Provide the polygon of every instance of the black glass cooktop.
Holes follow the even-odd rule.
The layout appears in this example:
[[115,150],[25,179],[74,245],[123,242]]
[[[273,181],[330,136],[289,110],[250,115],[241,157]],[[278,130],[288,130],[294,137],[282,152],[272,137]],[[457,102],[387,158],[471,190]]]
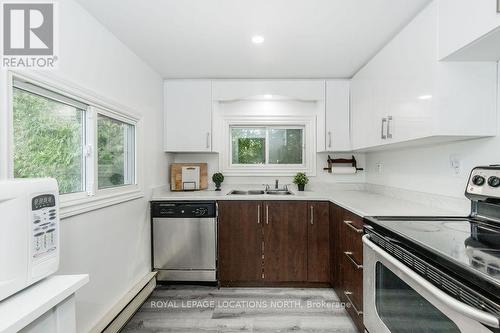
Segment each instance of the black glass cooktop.
[[465,278],[469,282],[484,289],[495,296],[500,297],[500,226],[468,218],[384,217],[366,218],[367,223],[380,233],[393,238],[410,249],[418,252],[461,278]]

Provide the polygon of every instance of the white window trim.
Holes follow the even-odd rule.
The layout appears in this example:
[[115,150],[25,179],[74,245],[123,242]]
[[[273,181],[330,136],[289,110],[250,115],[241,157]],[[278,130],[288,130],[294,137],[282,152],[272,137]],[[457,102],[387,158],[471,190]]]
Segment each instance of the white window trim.
[[[144,192],[142,176],[142,151],[137,148],[141,147],[142,133],[142,119],[134,112],[128,108],[107,100],[86,90],[63,81],[36,74],[28,74],[15,71],[8,71],[6,88],[7,104],[7,122],[6,127],[8,138],[7,150],[5,154],[7,158],[7,178],[13,178],[13,107],[12,103],[13,95],[13,82],[14,78],[28,81],[33,84],[84,103],[89,106],[86,112],[86,124],[94,124],[85,128],[85,135],[93,140],[86,140],[87,144],[84,148],[88,155],[85,161],[85,172],[86,192],[64,194],[60,196],[60,217],[65,218],[103,208],[109,206],[144,197]],[[97,149],[92,145],[97,143],[97,114],[101,114],[135,126],[135,184],[103,189],[97,189],[97,163]]]
[[[316,116],[297,116],[293,117],[283,116],[276,117],[250,116],[236,116],[223,118],[222,137],[224,142],[222,149],[219,155],[219,163],[221,170],[225,175],[236,176],[292,176],[299,172],[304,172],[310,176],[316,176]],[[304,165],[255,164],[249,165],[236,165],[232,164],[231,148],[231,127],[246,127],[299,127],[304,129]]]

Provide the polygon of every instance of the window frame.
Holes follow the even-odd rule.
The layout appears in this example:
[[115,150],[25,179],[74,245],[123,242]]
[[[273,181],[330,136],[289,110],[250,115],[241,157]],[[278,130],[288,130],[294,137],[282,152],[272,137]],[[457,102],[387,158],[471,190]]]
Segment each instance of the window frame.
[[[304,172],[312,177],[316,175],[316,116],[296,116],[292,117],[286,116],[271,117],[255,116],[234,116],[232,117],[225,117],[222,122],[222,134],[220,138],[223,142],[222,149],[219,154],[219,164],[222,172],[227,175],[234,176],[292,176],[299,172]],[[245,127],[288,128],[300,127],[303,131],[303,165],[289,164],[232,164],[232,143],[231,128],[234,127],[241,128]],[[266,143],[266,160],[268,157],[268,146]]]
[[[84,111],[83,134],[84,182],[85,189],[81,192],[60,194],[60,217],[64,218],[143,197],[144,193],[142,181],[142,165],[140,164],[142,152],[139,150],[142,130],[142,120],[132,111],[126,107],[114,103],[83,89],[66,82],[35,74],[20,73],[16,71],[8,71],[6,88],[8,121],[6,128],[8,137],[7,150],[7,162],[5,166],[7,178],[14,178],[14,165],[13,98],[14,80],[24,81],[53,93],[76,101],[88,106]],[[106,188],[98,189],[97,126],[97,118],[99,114],[134,126],[134,180],[132,184]]]
[[[306,147],[305,140],[306,132],[305,125],[262,125],[258,126],[246,125],[230,125],[229,131],[230,135],[229,139],[230,141],[229,152],[229,164],[230,168],[239,168],[249,166],[262,166],[266,168],[272,169],[295,168],[306,168]],[[266,136],[265,139],[265,163],[261,164],[238,164],[233,163],[233,150],[232,129],[235,128],[240,128],[265,129]],[[302,164],[274,164],[269,162],[270,150],[270,131],[274,129],[302,129]]]

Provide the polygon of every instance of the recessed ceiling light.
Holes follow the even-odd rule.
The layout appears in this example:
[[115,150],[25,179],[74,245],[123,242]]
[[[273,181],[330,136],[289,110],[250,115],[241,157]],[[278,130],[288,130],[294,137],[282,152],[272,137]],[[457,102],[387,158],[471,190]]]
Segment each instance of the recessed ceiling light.
[[420,100],[427,100],[432,99],[433,96],[431,95],[422,95],[418,97]]
[[265,94],[264,97],[266,99],[271,99],[274,97],[270,94]]
[[262,44],[264,41],[264,37],[260,35],[256,35],[252,37],[252,42],[255,44]]

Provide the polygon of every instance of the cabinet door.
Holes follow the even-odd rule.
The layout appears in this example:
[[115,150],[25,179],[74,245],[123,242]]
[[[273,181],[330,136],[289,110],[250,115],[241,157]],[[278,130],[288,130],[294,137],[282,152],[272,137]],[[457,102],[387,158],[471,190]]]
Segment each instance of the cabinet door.
[[272,282],[300,282],[307,281],[307,206],[307,202],[297,201],[292,202],[274,201],[268,201],[264,203],[265,208],[263,229],[264,231],[264,280]]
[[349,81],[343,80],[327,80],[326,85],[326,136],[325,141],[326,151],[351,151],[350,131],[349,88],[350,84]]
[[218,230],[219,238],[218,247],[219,251],[218,264],[219,280],[222,282],[244,282],[261,281],[262,277],[262,216],[263,206],[261,201],[219,201],[219,221]]
[[335,290],[338,296],[341,297],[342,291],[344,286],[342,284],[341,261],[342,260],[341,251],[343,247],[341,243],[342,241],[341,228],[343,209],[335,204],[330,203],[330,256],[331,278],[331,284]]
[[374,86],[373,78],[370,79],[370,74],[364,71],[359,73],[352,79],[350,88],[351,94],[350,100],[351,112],[351,140],[353,150],[361,149],[381,144],[381,117],[375,113],[373,92]]
[[178,152],[202,152],[211,151],[211,112],[212,108],[211,85],[211,81],[207,80],[172,80],[170,81],[165,81],[164,87],[165,99],[164,130],[164,147],[165,151]]
[[329,202],[308,202],[308,250],[307,254],[308,274],[307,282],[329,282],[330,278],[329,233]]

